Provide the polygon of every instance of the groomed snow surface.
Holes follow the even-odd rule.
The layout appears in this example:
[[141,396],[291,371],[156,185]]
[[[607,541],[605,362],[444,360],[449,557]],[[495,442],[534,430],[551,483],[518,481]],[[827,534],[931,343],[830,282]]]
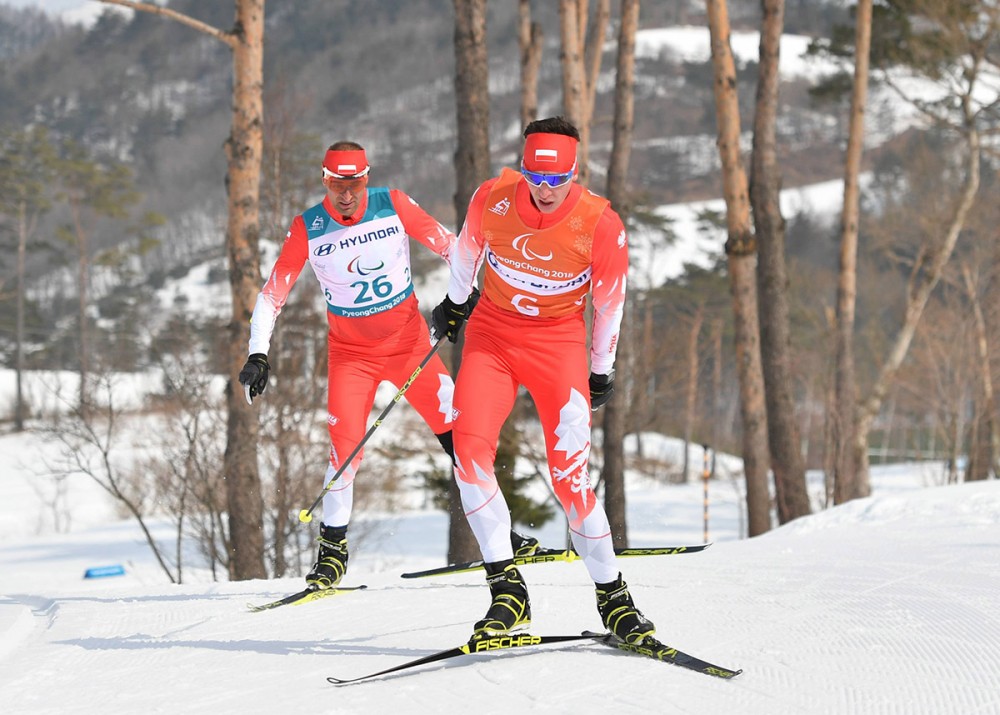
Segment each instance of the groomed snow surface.
[[[710,548],[700,553],[625,559],[619,562],[639,606],[656,624],[662,641],[721,665],[745,670],[736,680],[726,681],[588,643],[464,657],[353,685],[331,686],[325,676],[355,677],[463,643],[489,602],[481,573],[416,580],[399,579],[400,572],[444,563],[445,515],[425,510],[368,516],[371,537],[353,550],[345,585],[368,584],[368,590],[260,613],[249,613],[247,603],[264,603],[303,587],[302,578],[228,583],[199,582],[174,586],[157,570],[135,524],[116,520],[93,486],[82,479],[67,485],[75,516],[71,532],[55,533],[47,524],[40,491],[23,470],[5,467],[0,483],[0,706],[4,713],[512,713],[1000,713],[1000,481],[939,487],[941,465],[904,465],[873,472],[874,496],[820,512],[755,539],[739,539],[740,483],[722,479],[710,483]],[[649,478],[629,477],[631,545],[698,543],[702,537],[702,483],[669,486]],[[573,634],[600,627],[592,585],[581,562],[524,566],[532,600],[534,634]],[[35,448],[23,437],[0,437],[0,448],[21,465]],[[124,564],[125,576],[84,580],[85,568]],[[549,545],[563,545],[559,523],[536,531]]]

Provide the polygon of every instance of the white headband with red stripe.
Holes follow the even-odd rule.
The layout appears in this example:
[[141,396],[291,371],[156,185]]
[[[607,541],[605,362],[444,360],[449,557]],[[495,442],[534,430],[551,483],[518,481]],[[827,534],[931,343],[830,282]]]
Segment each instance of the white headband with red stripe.
[[361,150],[328,150],[324,158],[323,165],[324,177],[343,178],[358,178],[367,175],[370,170],[365,151]]

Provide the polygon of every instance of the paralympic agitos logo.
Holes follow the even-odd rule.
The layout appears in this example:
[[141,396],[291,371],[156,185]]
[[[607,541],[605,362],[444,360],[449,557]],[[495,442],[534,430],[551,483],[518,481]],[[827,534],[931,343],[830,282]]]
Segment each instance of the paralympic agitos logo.
[[347,269],[349,273],[353,273],[362,276],[366,276],[373,272],[380,270],[386,265],[381,260],[378,266],[368,267],[363,267],[359,265],[361,258],[362,257],[358,256],[353,259],[349,262]]
[[513,239],[512,245],[515,250],[520,251],[523,257],[527,260],[536,260],[548,261],[552,259],[553,255],[551,251],[546,255],[542,255],[529,248],[528,242],[535,234],[521,234]]

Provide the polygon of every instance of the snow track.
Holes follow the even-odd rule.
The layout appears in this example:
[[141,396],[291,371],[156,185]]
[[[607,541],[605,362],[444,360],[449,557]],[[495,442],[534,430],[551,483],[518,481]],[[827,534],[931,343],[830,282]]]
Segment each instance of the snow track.
[[[325,681],[326,675],[349,678],[462,643],[490,600],[480,573],[414,581],[404,580],[376,554],[354,553],[347,585],[366,582],[369,590],[260,613],[247,612],[246,602],[264,602],[301,587],[300,579],[178,586],[112,582],[27,589],[0,598],[0,700],[5,714],[276,712],[345,713],[466,711],[474,701],[476,713],[547,712],[583,715],[608,712],[813,714],[818,713],[1000,713],[1000,482],[926,489],[888,498],[863,500],[800,520],[756,540],[720,542],[703,553],[622,560],[621,565],[639,606],[656,622],[661,641],[745,673],[729,682],[586,643],[468,657],[336,689]],[[533,608],[533,634],[569,634],[599,627],[592,586],[581,563],[524,566]]]

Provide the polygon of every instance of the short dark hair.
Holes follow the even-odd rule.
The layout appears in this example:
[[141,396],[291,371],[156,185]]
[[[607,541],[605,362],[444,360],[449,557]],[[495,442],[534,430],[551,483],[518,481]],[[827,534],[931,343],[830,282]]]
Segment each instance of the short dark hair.
[[563,116],[557,116],[548,118],[535,120],[529,123],[522,134],[525,138],[529,135],[535,133],[544,133],[559,134],[569,136],[579,141],[580,135],[576,127]]
[[338,141],[328,147],[327,151],[362,151],[365,149],[360,144],[350,141]]

